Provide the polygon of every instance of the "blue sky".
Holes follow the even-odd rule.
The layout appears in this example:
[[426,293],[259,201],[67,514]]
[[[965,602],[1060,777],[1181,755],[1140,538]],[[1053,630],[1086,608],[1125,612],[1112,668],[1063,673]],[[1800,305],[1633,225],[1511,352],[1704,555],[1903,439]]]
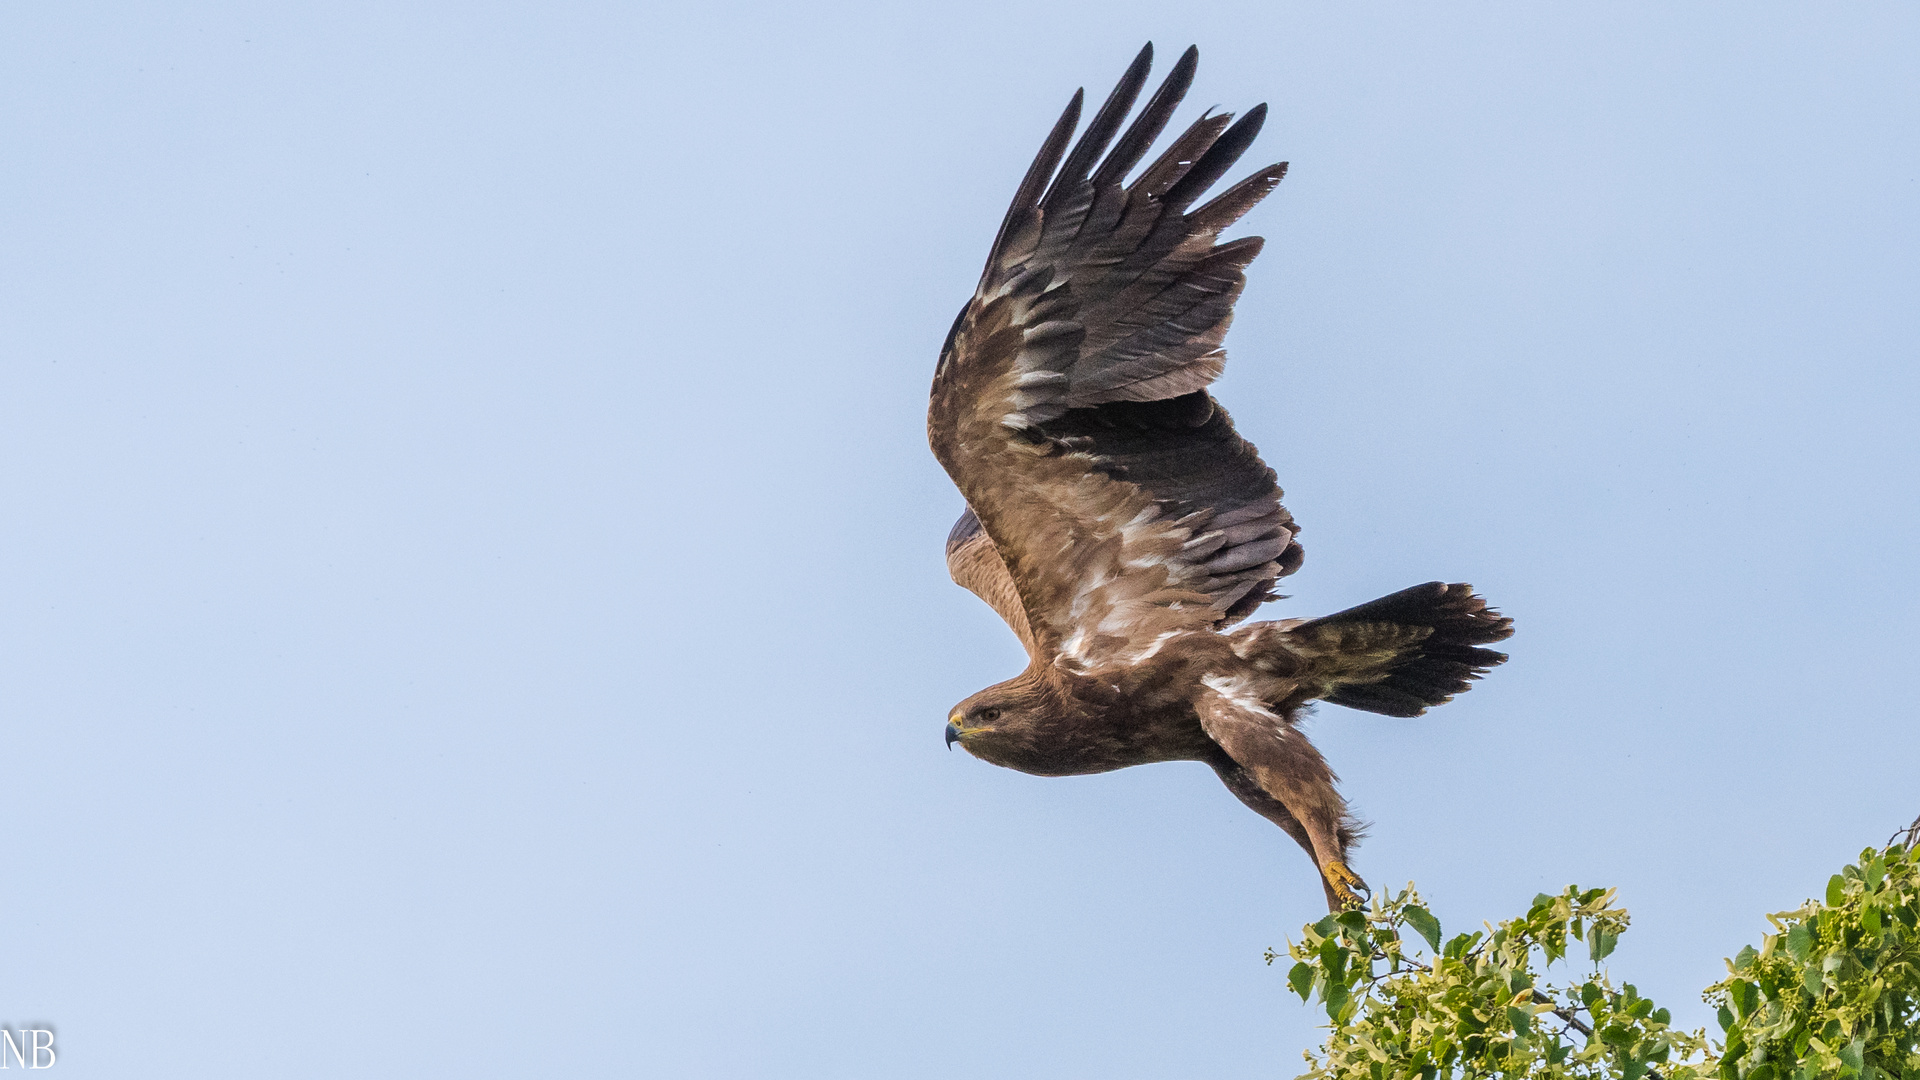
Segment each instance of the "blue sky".
[[1373,831],[1354,862],[1376,886],[1417,879],[1448,926],[1471,927],[1568,883],[1617,885],[1636,918],[1611,967],[1695,1024],[1719,962],[1920,808],[1920,724],[1908,696],[1916,627],[1920,380],[1920,16],[1908,5],[986,4],[941,6],[223,4],[14,6],[0,23],[0,463],[0,712],[6,949],[0,1024],[57,1027],[62,1067],[75,1076],[594,1075],[765,1077],[1291,1075],[1318,1032],[1260,955],[1321,910],[1306,857],[1194,765],[1040,781],[942,749],[945,710],[1024,663],[1012,634],[945,576],[940,544],[961,503],[923,445],[924,396],[935,352],[1043,132],[1077,85],[1103,95],[1143,41],[1203,52],[1188,108],[1273,106],[1248,164],[1291,160],[1289,178],[1240,228],[1269,238],[1241,302],[1219,395],[1280,474],[1309,556],[1268,618],[1323,613],[1430,578],[1471,581],[1518,622],[1510,663],[1465,697],[1416,722],[1324,708],[1311,727]]

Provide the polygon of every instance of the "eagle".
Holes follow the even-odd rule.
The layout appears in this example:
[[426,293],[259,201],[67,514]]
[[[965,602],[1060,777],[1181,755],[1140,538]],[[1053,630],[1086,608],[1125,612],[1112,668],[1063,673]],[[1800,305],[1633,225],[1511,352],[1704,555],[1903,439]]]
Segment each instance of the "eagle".
[[1019,185],[974,292],[953,323],[938,357],[927,416],[930,447],[967,502],[945,545],[950,576],[994,608],[1023,643],[1030,662],[1021,674],[971,695],[950,711],[944,737],[983,761],[1040,776],[1085,775],[1162,761],[1204,761],[1245,805],[1282,828],[1314,859],[1331,910],[1359,905],[1369,889],[1347,864],[1359,831],[1327,762],[1299,728],[1307,705],[1318,700],[1394,717],[1413,717],[1449,700],[1507,656],[1483,647],[1511,636],[1513,626],[1465,584],[1429,582],[1320,618],[1243,623],[1301,563],[1300,526],[1282,504],[1276,477],[1207,389],[1224,371],[1223,339],[1260,237],[1219,238],[1282,180],[1285,162],[1264,168],[1201,202],[1255,140],[1268,109],[1204,114],[1136,173],[1194,80],[1199,51],[1189,47],[1124,131],[1153,63],[1148,43],[1072,146],[1085,91],[1076,91]]

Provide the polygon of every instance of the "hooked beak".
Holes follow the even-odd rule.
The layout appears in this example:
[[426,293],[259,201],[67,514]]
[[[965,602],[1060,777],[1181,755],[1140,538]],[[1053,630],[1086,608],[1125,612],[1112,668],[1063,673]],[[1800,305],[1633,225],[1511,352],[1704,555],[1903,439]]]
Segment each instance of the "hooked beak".
[[950,721],[945,729],[945,742],[949,751],[956,742],[960,741],[961,735],[958,725]]

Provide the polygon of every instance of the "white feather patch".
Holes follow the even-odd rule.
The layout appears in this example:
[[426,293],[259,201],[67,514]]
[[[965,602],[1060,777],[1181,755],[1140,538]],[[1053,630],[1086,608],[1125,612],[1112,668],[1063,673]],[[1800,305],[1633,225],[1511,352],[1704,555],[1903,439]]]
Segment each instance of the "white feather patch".
[[1250,680],[1244,676],[1207,675],[1202,677],[1201,683],[1237,708],[1269,719],[1278,724],[1281,720],[1253,690]]

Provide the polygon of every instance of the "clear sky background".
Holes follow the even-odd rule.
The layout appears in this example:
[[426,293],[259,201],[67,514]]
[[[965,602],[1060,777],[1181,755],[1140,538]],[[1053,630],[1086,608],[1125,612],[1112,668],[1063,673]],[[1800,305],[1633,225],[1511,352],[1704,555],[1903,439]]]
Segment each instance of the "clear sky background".
[[1323,613],[1431,578],[1471,581],[1518,621],[1509,664],[1460,700],[1411,723],[1326,706],[1311,727],[1373,831],[1354,863],[1377,887],[1417,879],[1450,930],[1509,915],[1565,883],[1617,885],[1636,918],[1611,967],[1696,1025],[1721,960],[1920,810],[1916,465],[1920,465],[1920,12],[1910,5],[986,3],[958,5],[11,5],[0,25],[0,929],[0,1023],[53,1025],[68,1076],[1290,1077],[1320,1033],[1261,955],[1323,909],[1306,857],[1195,764],[1042,781],[943,749],[947,708],[1023,666],[1014,636],[944,574],[941,543],[961,501],[924,447],[924,397],[936,351],[1038,141],[1076,85],[1103,96],[1142,42],[1203,51],[1186,109],[1274,107],[1246,166],[1290,159],[1288,179],[1240,229],[1269,238],[1240,305],[1220,396],[1280,474],[1309,556],[1268,618]]

